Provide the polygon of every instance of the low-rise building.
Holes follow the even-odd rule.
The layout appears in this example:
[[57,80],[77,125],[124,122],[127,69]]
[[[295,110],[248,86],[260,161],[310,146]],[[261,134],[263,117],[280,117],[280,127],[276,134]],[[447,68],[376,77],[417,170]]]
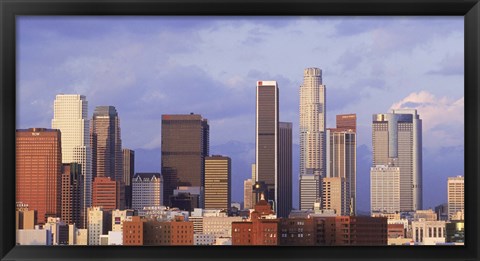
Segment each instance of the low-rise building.
[[433,245],[445,243],[446,239],[445,226],[445,221],[427,221],[424,219],[420,219],[420,220],[412,222],[413,241],[420,244],[425,245]]
[[19,245],[53,245],[53,239],[51,230],[45,229],[40,229],[38,225],[33,229],[20,229],[16,231],[16,244]]

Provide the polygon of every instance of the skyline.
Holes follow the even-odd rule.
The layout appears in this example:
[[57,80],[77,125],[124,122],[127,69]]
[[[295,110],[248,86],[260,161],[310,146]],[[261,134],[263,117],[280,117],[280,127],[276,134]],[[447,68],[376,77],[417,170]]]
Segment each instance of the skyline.
[[[254,18],[247,20],[240,17],[211,19],[195,17],[181,18],[36,18],[19,18],[19,67],[17,128],[48,127],[53,114],[52,99],[55,94],[77,92],[86,96],[89,103],[89,119],[95,106],[110,105],[117,107],[122,124],[122,142],[130,149],[157,149],[160,144],[160,118],[162,114],[195,112],[208,119],[211,126],[211,145],[217,146],[233,141],[248,143],[254,142],[254,93],[256,80],[275,80],[279,83],[280,103],[280,121],[293,122],[293,142],[298,146],[298,93],[303,69],[311,66],[322,69],[327,91],[327,127],[333,127],[336,114],[356,113],[358,117],[358,147],[364,145],[371,150],[371,126],[368,120],[375,113],[390,113],[390,109],[416,106],[424,122],[424,158],[431,160],[433,166],[424,165],[424,182],[433,184],[431,195],[424,195],[426,208],[445,202],[446,197],[437,203],[435,190],[443,189],[447,176],[463,175],[463,142],[463,17],[405,18],[346,18],[328,17]],[[231,156],[233,167],[238,158],[254,161],[254,150]],[[240,201],[244,194],[233,191],[232,201]],[[297,36],[287,42],[278,40],[285,34]],[[293,184],[298,183],[298,169],[293,168]],[[236,173],[231,174],[245,180],[251,173]],[[327,36],[329,41],[311,41],[323,34]],[[358,160],[368,161],[368,155],[359,155]],[[46,89],[40,94],[35,91],[39,88]],[[142,166],[137,166],[136,172],[143,171]],[[138,127],[145,131],[138,135]],[[358,170],[357,175],[366,175]]]

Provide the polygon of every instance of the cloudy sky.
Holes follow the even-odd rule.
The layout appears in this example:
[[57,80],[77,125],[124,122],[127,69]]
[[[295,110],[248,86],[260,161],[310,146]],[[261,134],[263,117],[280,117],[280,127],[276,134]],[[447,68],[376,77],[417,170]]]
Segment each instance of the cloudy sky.
[[[294,144],[299,142],[298,123],[299,87],[303,79],[303,70],[309,66],[323,69],[323,80],[327,90],[327,127],[334,127],[335,114],[356,113],[358,120],[358,147],[367,152],[371,150],[371,114],[385,113],[394,108],[416,108],[423,120],[424,180],[430,186],[424,190],[426,208],[446,201],[446,176],[463,175],[464,121],[464,30],[463,17],[57,17],[22,17],[17,20],[18,69],[17,96],[17,128],[51,127],[54,96],[59,93],[73,93],[87,95],[90,118],[96,105],[112,105],[117,108],[121,121],[123,146],[131,149],[158,150],[160,146],[161,114],[197,113],[209,119],[211,147],[221,146],[227,143],[248,144],[254,143],[255,84],[257,80],[277,80],[280,91],[280,120],[294,122]],[[358,155],[359,165],[366,166],[371,163],[371,155]],[[254,151],[241,155],[230,155],[234,164],[236,157],[247,157],[253,163]],[[242,197],[241,190],[235,188],[233,198],[239,201]],[[251,173],[232,173],[239,181]],[[363,179],[368,178],[368,173],[358,173]],[[298,170],[294,168],[294,178],[298,181]],[[364,201],[368,201],[368,195],[363,195]]]

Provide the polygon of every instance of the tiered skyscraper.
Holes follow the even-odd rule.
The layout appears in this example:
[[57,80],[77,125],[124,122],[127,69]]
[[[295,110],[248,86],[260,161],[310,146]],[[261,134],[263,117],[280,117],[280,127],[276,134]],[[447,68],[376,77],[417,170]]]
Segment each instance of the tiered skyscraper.
[[164,195],[163,199],[166,206],[170,205],[169,200],[175,189],[180,186],[199,187],[204,187],[204,182],[205,172],[204,163],[205,157],[209,155],[209,127],[207,119],[203,119],[201,115],[193,114],[186,115],[162,115],[162,128],[161,133],[162,137],[161,158],[162,173],[164,182]]
[[87,208],[91,206],[92,194],[92,167],[91,165],[92,159],[89,135],[88,104],[85,95],[69,94],[58,94],[54,102],[54,117],[52,121],[52,129],[58,129],[61,131],[62,163],[66,164],[75,162],[81,164],[82,175],[84,179],[84,198],[82,204],[82,217],[86,225],[87,213]]
[[313,209],[314,202],[321,197],[321,187],[318,183],[326,174],[326,168],[325,163],[326,157],[325,132],[326,104],[325,85],[322,84],[322,71],[317,68],[308,68],[304,70],[304,79],[303,83],[300,87],[300,177],[300,209]]
[[[336,115],[336,128],[331,128],[327,129],[327,133],[326,152],[327,156],[326,175],[329,184],[337,186],[338,193],[327,193],[323,192],[322,202],[336,202],[339,204],[329,204],[335,208],[338,214],[345,215],[355,214],[356,204],[356,114]],[[324,184],[323,187],[328,189],[329,187]],[[329,208],[324,205],[324,208]]]
[[266,188],[265,199],[269,201],[273,201],[274,210],[277,211],[278,187],[278,169],[279,117],[279,105],[278,86],[276,81],[257,81],[256,90],[256,176],[256,182],[265,182]]
[[[371,171],[371,176],[380,175],[385,168],[384,173],[391,173],[392,179],[394,176],[391,167],[399,167],[399,211],[413,211],[422,209],[422,122],[416,110],[410,109],[404,109],[400,110],[395,110],[391,113],[383,114],[373,114],[372,129],[373,165]],[[372,186],[371,196],[378,194],[375,188],[385,191],[386,190],[377,186]],[[372,205],[371,212],[386,211],[386,209],[377,209]],[[384,180],[386,178],[381,178],[377,177],[376,180]]]

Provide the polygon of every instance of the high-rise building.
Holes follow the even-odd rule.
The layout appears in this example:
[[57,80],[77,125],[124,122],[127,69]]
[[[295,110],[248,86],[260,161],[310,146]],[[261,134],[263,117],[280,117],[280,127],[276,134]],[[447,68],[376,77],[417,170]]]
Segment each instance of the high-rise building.
[[[346,215],[355,214],[356,208],[356,125],[356,114],[336,115],[336,128],[331,128],[327,129],[326,136],[327,140],[326,145],[326,176],[331,178],[338,177],[346,183],[341,186],[345,188],[341,195],[332,195],[338,198],[341,202],[340,204],[347,207],[347,210],[342,207],[342,211],[341,215]],[[325,198],[325,193],[322,193],[323,202],[330,200]],[[353,213],[349,213],[351,209]]]
[[83,223],[83,219],[81,217],[81,209],[83,197],[83,178],[81,174],[81,165],[77,163],[71,163],[69,164],[63,164],[62,171],[62,175],[61,202],[62,200],[61,209],[61,220],[68,224],[74,224],[78,227],[85,227]]
[[163,188],[164,188],[162,175],[159,173],[136,173],[132,180],[132,209],[140,211],[145,207],[157,207],[162,206],[163,202]]
[[422,208],[422,122],[416,110],[412,109],[401,109],[385,114],[374,114],[372,123],[373,167],[380,165],[392,165],[400,168],[400,211],[414,211]]
[[210,157],[205,157],[205,178],[204,199],[205,209],[230,209],[231,201],[231,158],[219,155],[214,155]]
[[122,148],[123,158],[123,181],[125,185],[125,204],[126,208],[131,208],[132,206],[132,188],[131,184],[133,177],[135,173],[135,152],[132,150],[125,148],[123,150]]
[[287,217],[292,209],[292,122],[279,122],[279,151],[278,184],[278,192],[277,217]]
[[42,128],[32,128],[26,129],[16,130],[16,202],[21,202],[28,205],[30,210],[37,210],[37,224],[45,224],[48,217],[60,217],[61,213],[61,176],[62,166],[61,161],[62,157],[61,144],[61,134],[59,130],[55,130]]
[[375,166],[377,167],[372,167],[370,171],[371,207],[371,214],[376,213],[393,213],[401,211],[400,175],[401,175],[400,167],[395,166],[379,165]]
[[103,233],[104,229],[104,213],[102,208],[100,207],[90,207],[92,208],[88,208],[88,220],[87,218],[88,223],[87,227],[88,231],[88,245],[100,245],[100,237]]
[[115,209],[119,209],[123,210],[125,208],[120,199],[121,190],[122,190],[121,182],[113,180],[109,177],[96,177],[93,182],[93,193],[92,207],[101,207],[105,211],[110,211]]
[[163,198],[165,206],[169,204],[169,199],[175,189],[180,186],[185,186],[204,187],[204,158],[209,155],[209,128],[208,121],[200,115],[192,113],[188,115],[162,115],[162,125],[161,136],[162,134],[161,159],[162,173],[164,181],[164,193]]
[[350,214],[350,201],[348,197],[345,197],[346,193],[348,190],[348,184],[343,177],[327,177],[322,180],[322,187],[323,185],[322,192],[323,196],[322,197],[322,209],[333,209],[337,215],[346,216]]
[[299,186],[300,196],[299,201],[300,199],[300,209],[303,210],[314,209],[314,202],[320,202],[322,196],[318,194],[321,189],[321,176],[316,174],[308,172],[300,176],[300,182]]
[[52,129],[57,129],[61,131],[62,159],[62,163],[77,163],[81,164],[84,190],[82,204],[82,216],[85,225],[87,220],[87,208],[91,206],[92,194],[92,159],[89,135],[88,104],[85,95],[69,94],[57,94],[54,103],[54,117],[52,120]]
[[256,176],[256,182],[265,182],[266,188],[266,200],[273,202],[272,207],[277,211],[278,193],[278,168],[279,118],[279,103],[278,86],[276,81],[257,81],[256,90]]
[[247,179],[245,180],[244,181],[244,209],[249,209],[253,208],[254,205],[253,202],[254,197],[253,192],[253,185],[252,179]]
[[[321,177],[313,180],[319,180],[326,175],[326,168],[325,164],[326,156],[325,134],[326,104],[326,87],[322,83],[322,71],[317,68],[308,68],[304,70],[304,78],[303,83],[300,87],[300,119],[299,123],[300,127],[300,181],[305,180],[312,180],[312,177],[302,177],[306,175],[316,175]],[[300,206],[306,206],[310,209],[310,202],[312,197],[317,199],[321,197],[321,186],[319,186],[319,190],[314,196],[310,195],[302,195],[304,192],[300,186]],[[309,203],[301,202],[308,199]]]
[[120,129],[120,122],[117,111],[114,106],[96,106],[91,123],[90,130],[93,137],[91,146],[92,152],[96,157],[92,159],[96,168],[97,169],[92,169],[93,177],[109,177],[113,180],[119,181],[123,181],[123,164],[122,145]]
[[456,216],[457,212],[464,211],[464,177],[462,176],[459,176],[455,177],[448,177],[448,213],[448,219],[451,220]]

